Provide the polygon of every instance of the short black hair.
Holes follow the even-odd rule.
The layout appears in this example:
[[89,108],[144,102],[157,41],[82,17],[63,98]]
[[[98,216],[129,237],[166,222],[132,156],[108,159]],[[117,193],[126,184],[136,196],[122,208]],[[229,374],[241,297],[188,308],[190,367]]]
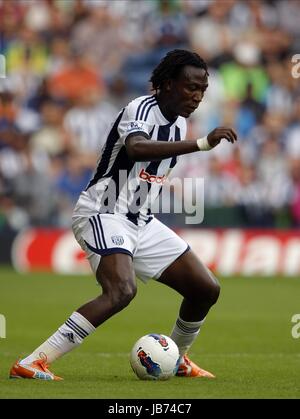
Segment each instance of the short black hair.
[[186,50],[178,49],[174,49],[176,50],[169,51],[153,71],[150,80],[149,80],[152,84],[152,89],[156,91],[161,88],[165,81],[169,79],[176,79],[181,70],[184,66],[189,65],[204,69],[207,75],[209,75],[207,65],[206,63],[197,53]]

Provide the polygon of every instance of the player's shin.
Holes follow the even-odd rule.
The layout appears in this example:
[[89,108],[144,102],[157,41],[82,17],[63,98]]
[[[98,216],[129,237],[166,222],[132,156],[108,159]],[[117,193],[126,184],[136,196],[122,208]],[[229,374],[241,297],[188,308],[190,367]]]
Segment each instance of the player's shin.
[[47,359],[47,363],[51,364],[52,362],[79,346],[87,336],[95,330],[95,327],[84,317],[80,313],[74,312],[62,326],[48,339],[31,354],[20,362],[20,364],[30,364],[38,359]]

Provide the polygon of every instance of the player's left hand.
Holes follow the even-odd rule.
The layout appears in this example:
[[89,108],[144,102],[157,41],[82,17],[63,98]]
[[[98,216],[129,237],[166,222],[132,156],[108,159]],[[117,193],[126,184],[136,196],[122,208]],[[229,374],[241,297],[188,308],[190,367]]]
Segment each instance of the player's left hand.
[[228,142],[235,143],[237,140],[237,136],[236,132],[232,129],[227,127],[220,127],[216,128],[208,134],[207,139],[209,144],[212,148],[219,144],[222,139],[225,138]]

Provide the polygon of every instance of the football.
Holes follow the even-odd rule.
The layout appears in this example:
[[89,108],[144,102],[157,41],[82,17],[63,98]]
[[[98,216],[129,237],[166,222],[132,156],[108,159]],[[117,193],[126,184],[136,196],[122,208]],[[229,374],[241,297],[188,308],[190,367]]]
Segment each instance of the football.
[[179,351],[175,342],[169,337],[165,335],[152,333],[141,337],[133,346],[130,357],[130,363],[133,370],[139,379],[144,380],[166,380],[174,376],[177,370],[179,359]]

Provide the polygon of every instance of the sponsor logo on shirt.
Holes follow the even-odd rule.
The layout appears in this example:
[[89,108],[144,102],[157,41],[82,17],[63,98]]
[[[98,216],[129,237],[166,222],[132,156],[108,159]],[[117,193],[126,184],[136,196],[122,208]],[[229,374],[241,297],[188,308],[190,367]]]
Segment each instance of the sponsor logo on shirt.
[[167,177],[166,175],[160,176],[152,175],[146,172],[143,167],[139,174],[139,178],[149,183],[153,183],[162,184],[166,181]]

